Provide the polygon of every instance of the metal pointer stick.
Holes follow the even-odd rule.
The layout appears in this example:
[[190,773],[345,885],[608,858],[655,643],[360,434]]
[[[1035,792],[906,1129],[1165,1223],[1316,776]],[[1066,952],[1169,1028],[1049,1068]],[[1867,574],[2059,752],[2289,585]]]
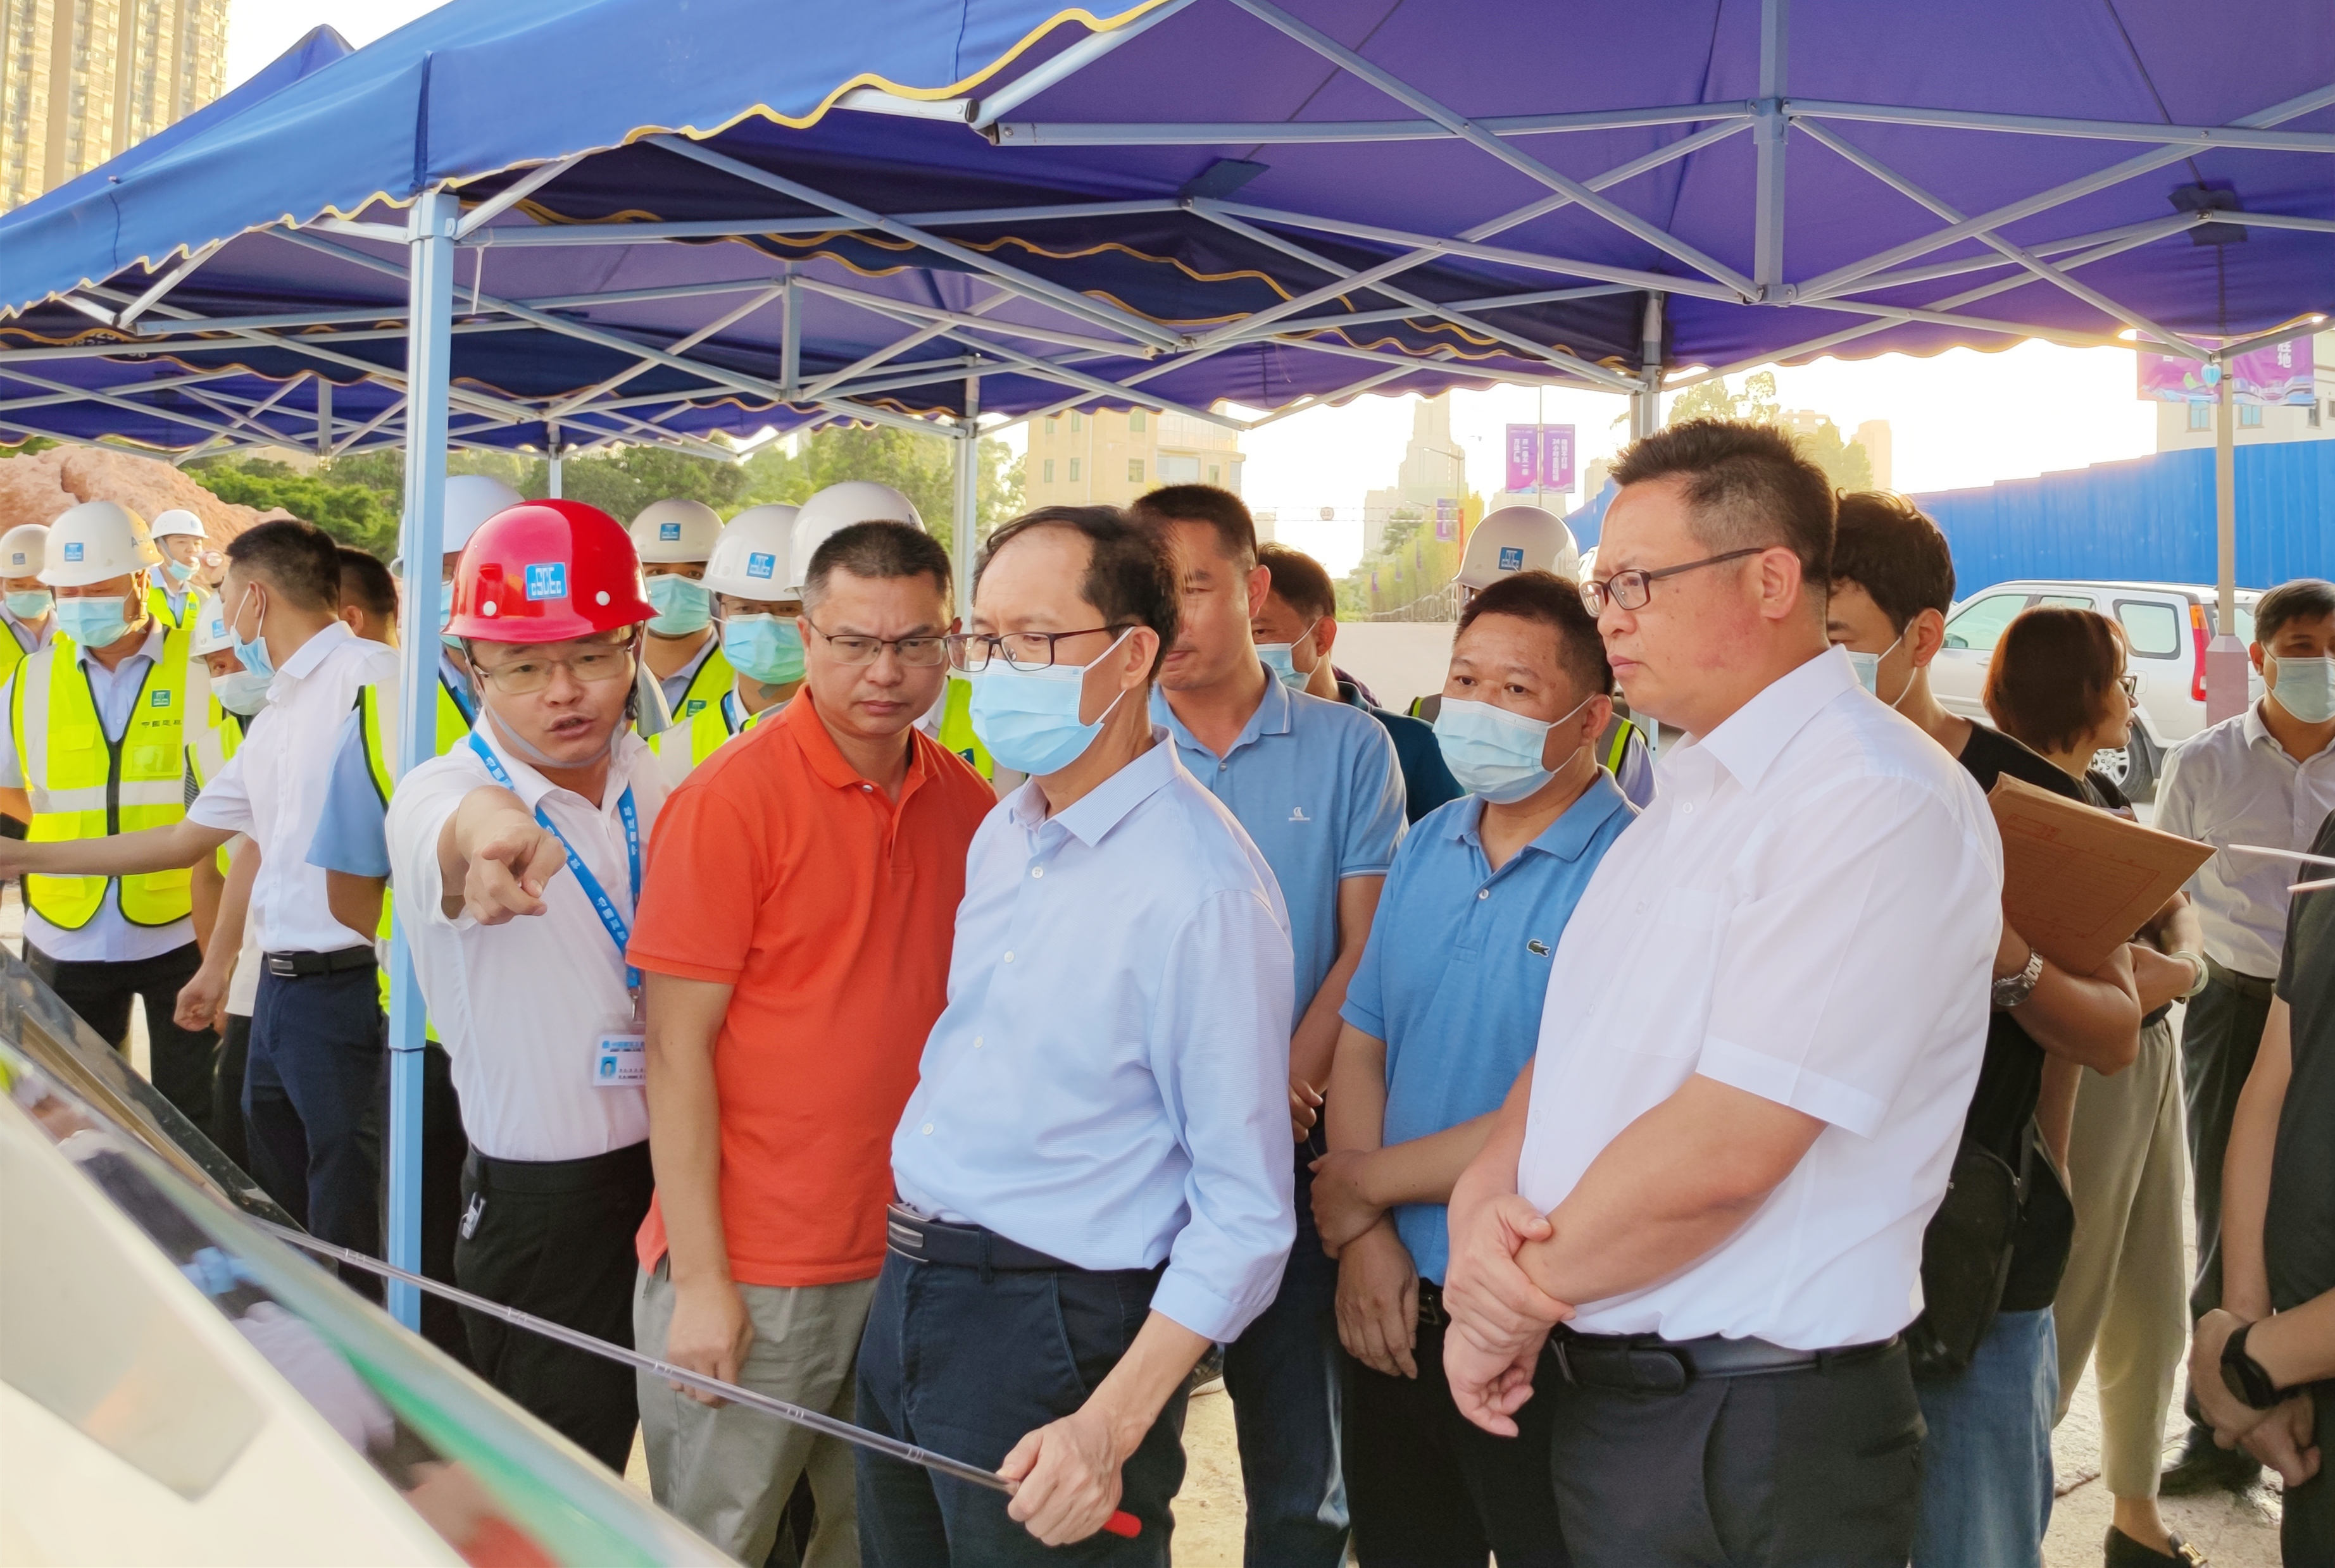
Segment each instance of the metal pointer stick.
[[[993,1472],[813,1410],[656,1359],[296,1231],[245,1215],[247,1221],[287,1244],[405,1282],[540,1336],[776,1416],[837,1439],[974,1485],[1012,1495],[1017,1485]],[[1112,1514],[1102,1529],[1129,1539],[1140,1534],[1140,1521],[1122,1509]]]

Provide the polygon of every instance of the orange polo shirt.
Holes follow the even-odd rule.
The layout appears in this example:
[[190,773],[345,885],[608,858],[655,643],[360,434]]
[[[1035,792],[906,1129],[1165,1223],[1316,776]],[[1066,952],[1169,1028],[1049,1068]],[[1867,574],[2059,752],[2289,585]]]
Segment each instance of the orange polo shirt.
[[[732,1277],[740,1283],[797,1287],[872,1278],[882,1266],[892,1132],[916,1083],[925,1037],[944,1008],[955,912],[964,892],[967,847],[995,796],[977,773],[918,731],[898,801],[863,779],[839,752],[805,690],[776,718],[721,746],[666,801],[654,828],[629,955],[641,970],[735,987],[714,1048],[721,1153],[720,1199]],[[652,1270],[668,1249],[662,1208],[654,1203],[636,1238],[641,1266]]]

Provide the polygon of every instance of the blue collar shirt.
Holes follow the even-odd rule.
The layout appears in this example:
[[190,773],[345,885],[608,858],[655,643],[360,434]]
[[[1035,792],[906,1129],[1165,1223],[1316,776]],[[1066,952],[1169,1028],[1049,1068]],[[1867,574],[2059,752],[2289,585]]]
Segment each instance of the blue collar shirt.
[[1230,1341],[1273,1301],[1295,1231],[1286,1089],[1292,960],[1287,919],[1271,870],[1232,815],[1195,781],[1156,727],[1151,749],[1051,818],[1034,780],[999,804],[974,836],[954,932],[946,1007],[929,1037],[891,1152],[899,1198],[931,1216],[974,1224],[1087,1270],[1167,1267],[1151,1306],[1206,1339]]
[[[1606,851],[1637,816],[1611,775],[1600,768],[1580,799],[1496,871],[1489,864],[1479,832],[1484,802],[1473,795],[1445,805],[1417,825],[1395,857],[1362,959],[1349,987],[1342,1016],[1347,1023],[1386,1044],[1383,1143],[1390,1146],[1427,1137],[1497,1108],[1536,1050],[1554,952],[1579,897]],[[1444,1205],[1405,1205],[1393,1210],[1397,1230],[1422,1279],[1441,1282],[1449,1259]]]
[[1361,708],[1294,692],[1269,677],[1264,697],[1227,753],[1221,758],[1195,739],[1156,689],[1151,703],[1155,724],[1166,727],[1185,766],[1237,819],[1270,866],[1287,907],[1294,960],[1292,1028],[1310,1006],[1338,953],[1337,890],[1346,877],[1386,875],[1406,827],[1404,779],[1386,729]]

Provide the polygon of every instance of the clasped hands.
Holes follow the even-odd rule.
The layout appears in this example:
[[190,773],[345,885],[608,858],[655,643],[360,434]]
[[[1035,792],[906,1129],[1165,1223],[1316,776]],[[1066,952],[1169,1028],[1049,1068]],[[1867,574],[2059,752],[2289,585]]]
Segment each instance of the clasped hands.
[[2286,1487],[2298,1486],[2318,1472],[2321,1459],[2314,1439],[2314,1408],[2307,1389],[2265,1409],[2254,1409],[2234,1395],[2223,1378],[2222,1359],[2226,1341],[2247,1320],[2218,1307],[2203,1315],[2195,1328],[2188,1370],[2190,1388],[2214,1434],[2215,1442],[2225,1449],[2240,1447],[2279,1472]]

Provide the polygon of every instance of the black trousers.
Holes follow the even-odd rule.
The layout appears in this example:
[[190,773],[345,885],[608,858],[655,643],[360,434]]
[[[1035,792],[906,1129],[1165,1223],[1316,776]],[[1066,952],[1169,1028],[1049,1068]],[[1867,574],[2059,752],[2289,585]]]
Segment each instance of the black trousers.
[[[649,1206],[654,1183],[646,1141],[596,1157],[557,1162],[502,1162],[472,1151],[461,1176],[465,1215],[454,1256],[455,1280],[466,1290],[626,1348],[633,1346],[632,1297],[637,1268],[634,1239]],[[465,1310],[471,1363],[491,1384],[621,1475],[639,1418],[632,1369]]]
[[[467,1196],[463,1189],[465,1163],[470,1150],[461,1122],[460,1100],[451,1079],[450,1058],[441,1045],[431,1042],[423,1050],[421,1239],[421,1273],[453,1284],[458,1232]],[[424,1293],[421,1302],[421,1331],[425,1338],[464,1365],[470,1365],[470,1341],[460,1309],[441,1298]],[[373,1136],[384,1151],[387,1147],[392,1053],[385,1049],[381,1053],[380,1087],[373,1111]],[[388,1236],[388,1157],[383,1153],[379,1226],[385,1244]]]
[[[252,1021],[243,1099],[254,1177],[317,1238],[377,1257],[381,1254],[378,1139],[373,1109],[382,1071],[383,1035],[374,969],[368,965],[328,974],[286,976],[262,972]],[[352,1267],[342,1268],[343,1282],[374,1302],[383,1299],[379,1278]]]
[[1565,1382],[1552,1356],[1543,1355],[1530,1403],[1549,1402],[1551,1475],[1565,1543],[1580,1568],[1684,1568],[1723,1563],[1732,1568],[1904,1568],[1915,1532],[1923,1425],[1903,1345],[1882,1350],[1761,1375],[1698,1378],[1672,1395],[1595,1388]]
[[[250,1173],[249,1144],[242,1105],[243,1085],[249,1049],[250,1016],[229,1013],[215,1053],[212,1111],[207,1127],[213,1142],[235,1165]],[[281,1204],[282,1196],[270,1192]]]
[[[1146,1320],[1160,1271],[983,1271],[886,1255],[857,1364],[857,1418],[861,1426],[984,1466],[995,1466],[1025,1434],[1077,1410],[1121,1358]],[[1177,1389],[1121,1470],[1121,1508],[1141,1522],[1141,1534],[1131,1541],[1103,1532],[1060,1549],[1048,1549],[1006,1515],[1007,1496],[863,1450],[855,1457],[861,1561],[868,1568],[920,1568],[950,1563],[984,1568],[1065,1563],[1168,1568],[1172,1499],[1183,1481],[1186,1393]]]
[[[2335,1469],[2323,1463],[2320,1470],[2301,1486],[2284,1489],[2282,1497],[2282,1557],[2286,1568],[2320,1568],[2335,1560]],[[2323,1461],[2329,1443],[2335,1438],[2335,1379],[2311,1386],[2314,1404],[2316,1441],[2320,1444]]]
[[2222,1260],[2220,1244],[2223,1166],[2236,1103],[2255,1060],[2272,999],[2275,981],[2238,974],[2209,961],[2207,987],[2188,1002],[2180,1041],[2198,1263],[2189,1303],[2193,1321],[2220,1304]]
[[1503,1568],[1565,1568],[1571,1560],[1565,1548],[1549,1472],[1550,1407],[1538,1394],[1516,1414],[1519,1436],[1503,1438],[1477,1427],[1456,1409],[1443,1367],[1444,1321],[1434,1287],[1422,1282],[1422,1311],[1414,1349],[1418,1379],[1387,1376],[1347,1356],[1343,1457],[1356,1556],[1364,1568],[1479,1568],[1492,1554]]
[[122,962],[61,962],[26,942],[27,966],[102,1038],[119,1050],[126,1050],[132,997],[143,997],[150,1045],[150,1080],[158,1091],[200,1129],[212,1126],[212,1032],[181,1030],[172,1019],[179,992],[191,980],[202,963],[199,949],[192,941],[152,958]]

